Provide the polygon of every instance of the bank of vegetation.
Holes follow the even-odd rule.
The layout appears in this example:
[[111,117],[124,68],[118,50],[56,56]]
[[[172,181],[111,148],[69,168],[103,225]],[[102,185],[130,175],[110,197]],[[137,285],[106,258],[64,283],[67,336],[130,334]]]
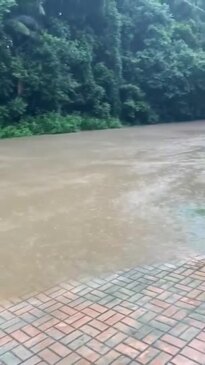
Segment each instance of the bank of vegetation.
[[119,127],[123,123],[130,125],[201,119],[205,119],[205,0],[43,0],[0,0],[0,137],[53,133],[74,132],[80,130],[102,129]]

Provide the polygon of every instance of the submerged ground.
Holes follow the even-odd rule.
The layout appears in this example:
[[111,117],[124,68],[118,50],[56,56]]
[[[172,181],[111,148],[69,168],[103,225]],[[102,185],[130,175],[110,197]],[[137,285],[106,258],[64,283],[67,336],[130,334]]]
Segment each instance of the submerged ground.
[[64,279],[80,278],[143,264],[150,264],[188,256],[194,256],[205,252],[204,240],[205,234],[205,194],[204,190],[205,176],[204,164],[205,142],[205,122],[163,125],[96,132],[88,132],[71,135],[48,136],[0,141],[0,298],[3,299],[46,288]]

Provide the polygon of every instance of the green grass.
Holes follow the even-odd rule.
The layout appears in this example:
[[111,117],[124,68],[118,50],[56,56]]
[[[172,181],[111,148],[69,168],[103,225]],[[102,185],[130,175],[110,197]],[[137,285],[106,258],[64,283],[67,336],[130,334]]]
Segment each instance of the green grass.
[[72,133],[80,131],[93,130],[100,130],[112,128],[120,128],[122,125],[118,119],[101,119],[85,117],[74,115],[63,116],[53,113],[49,113],[51,114],[46,114],[35,117],[28,117],[24,119],[17,124],[4,126],[0,127],[0,138],[24,137],[27,136],[47,134],[53,134]]

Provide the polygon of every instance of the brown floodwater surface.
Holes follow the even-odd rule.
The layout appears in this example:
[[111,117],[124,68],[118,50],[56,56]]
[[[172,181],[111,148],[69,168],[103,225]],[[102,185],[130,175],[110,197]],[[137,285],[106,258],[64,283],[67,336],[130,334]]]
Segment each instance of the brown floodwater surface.
[[62,280],[100,274],[141,264],[148,264],[205,252],[205,122],[188,123],[151,126],[54,136],[44,136],[0,141],[0,298],[7,298],[36,290],[42,290]]

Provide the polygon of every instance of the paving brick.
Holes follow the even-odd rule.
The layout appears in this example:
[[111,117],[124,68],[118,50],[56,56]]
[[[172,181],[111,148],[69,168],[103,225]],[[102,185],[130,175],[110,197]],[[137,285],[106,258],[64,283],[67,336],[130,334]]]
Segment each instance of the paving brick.
[[132,302],[133,303],[126,301],[122,301],[120,305],[123,307],[124,307],[132,311],[132,312],[137,310],[138,308],[139,310],[139,306],[137,304]]
[[160,321],[153,319],[155,320],[151,320],[149,324],[153,327],[158,329],[163,332],[168,332],[171,328],[171,326],[167,324],[163,323]]
[[[133,311],[133,313],[129,316],[134,319],[139,319],[143,316],[148,313],[148,310],[144,308],[137,308],[137,309]],[[161,312],[161,309],[160,310]]]
[[72,323],[76,322],[85,316],[83,313],[79,312],[71,316],[65,320],[66,323],[71,325]]
[[92,302],[88,300],[85,300],[84,298],[80,298],[76,300],[75,301],[70,303],[70,307],[71,306],[77,310],[80,311],[85,308],[87,308],[91,303],[92,305]]
[[170,304],[174,304],[179,301],[182,297],[182,295],[176,294],[171,293],[173,294],[168,298],[167,297],[166,302]]
[[56,302],[56,303],[46,308],[46,312],[48,313],[52,313],[56,310],[61,309],[62,305],[61,303]]
[[92,341],[87,342],[87,346],[92,349],[93,349],[98,353],[101,355],[103,355],[110,351],[110,348],[103,343],[101,343],[101,342],[94,339],[90,340]]
[[[103,322],[110,318],[111,317],[116,314],[116,311],[112,310],[107,310],[106,312],[98,316],[98,320],[102,321]],[[125,309],[126,311],[126,308]]]
[[41,333],[36,336],[25,342],[24,345],[25,346],[28,348],[30,348],[34,346],[47,338],[47,336],[45,334]]
[[154,299],[150,302],[153,304],[161,308],[166,309],[170,306],[169,304],[164,301],[158,299]]
[[183,322],[190,326],[195,327],[202,330],[203,329],[205,329],[205,323],[203,322],[198,321],[193,319],[194,318],[186,317],[183,320]]
[[204,364],[205,362],[205,354],[203,354],[200,352],[188,346],[186,347],[181,351],[181,355],[182,355],[190,359],[191,360],[198,362],[200,364]]
[[12,337],[11,337],[7,335],[3,337],[0,339],[0,347],[5,345],[11,341],[12,341]]
[[200,365],[205,363],[205,259],[197,258],[189,261],[183,260],[175,264],[166,264],[140,267],[135,269],[117,272],[102,279],[82,279],[81,283],[74,281],[58,285],[41,294],[34,293],[29,296],[14,299],[10,302],[3,301],[0,305],[0,363],[12,365],[20,364],[29,365],[47,365],[55,364],[62,365],[81,364],[110,365],[108,364],[151,365]]
[[108,329],[98,335],[96,338],[97,339],[102,342],[105,342],[106,341],[116,334],[118,332],[113,328],[108,328]]
[[69,316],[72,316],[77,313],[77,311],[69,306],[61,306],[60,310],[65,313]]
[[50,301],[50,297],[44,294],[45,293],[41,293],[39,294],[35,297],[41,301],[41,302],[45,303]]
[[22,365],[38,365],[36,364],[40,365],[41,360],[38,356],[34,355],[36,356],[31,356],[33,357],[23,362],[22,361]]
[[194,305],[187,303],[184,301],[180,300],[176,302],[175,301],[175,305],[179,307],[180,308],[185,309],[192,310],[194,309]]
[[158,315],[155,319],[159,322],[164,323],[162,324],[166,324],[172,327],[174,327],[177,323],[178,322],[174,319],[163,315]]
[[87,334],[92,337],[95,337],[100,334],[100,331],[93,327],[88,325],[83,325],[85,326],[81,327],[81,331]]
[[56,364],[60,359],[61,358],[54,353],[48,349],[45,349],[38,354],[42,359],[46,361],[47,364],[52,365]]
[[52,318],[52,319],[43,324],[39,326],[39,329],[42,331],[44,331],[50,328],[51,327],[52,327],[58,324],[59,322],[60,321],[54,318]]
[[64,337],[61,341],[63,344],[67,345],[81,336],[82,336],[82,332],[81,332],[77,330],[68,335]]
[[122,342],[128,337],[126,334],[119,332],[117,332],[114,336],[110,337],[105,343],[107,345],[112,348],[114,348],[114,347]]
[[10,365],[17,365],[21,363],[21,360],[15,356],[15,355],[10,352],[8,352],[0,356],[0,361],[4,362],[3,363],[3,364]]
[[154,292],[154,293],[159,294],[163,293],[163,290],[161,288],[153,286],[148,286],[148,288],[147,289]]
[[74,331],[74,328],[67,324],[63,322],[59,322],[54,328],[55,328],[60,331],[64,333],[64,334],[68,334]]
[[170,292],[165,290],[164,292],[157,296],[157,299],[164,301],[166,301],[167,302],[169,298],[174,294]]
[[151,365],[167,365],[168,361],[173,357],[171,356],[166,353],[161,352],[158,356],[157,354],[157,357],[148,364]]
[[20,302],[19,304],[12,306],[9,308],[10,312],[15,312],[23,308],[27,307],[27,305],[28,305],[26,301],[24,302]]
[[145,365],[151,362],[152,359],[153,361],[155,357],[156,359],[156,356],[160,354],[159,350],[152,348],[154,347],[149,347],[149,348],[137,357],[137,361],[141,364]]
[[33,337],[38,335],[39,333],[40,335],[40,331],[38,329],[31,325],[28,325],[24,327],[23,326],[22,331],[28,335],[28,336]]
[[5,353],[10,351],[18,345],[17,341],[13,340],[11,341],[10,341],[4,345],[0,347],[0,355],[4,354]]
[[98,302],[99,299],[98,296],[96,296],[90,293],[87,294],[83,297],[86,298],[86,299],[91,301],[94,302]]
[[181,355],[178,355],[172,359],[172,363],[170,364],[179,365],[200,365],[194,361],[191,360]]
[[178,311],[173,315],[173,319],[176,319],[174,320],[180,321],[187,317],[187,316],[189,312],[190,311],[184,310],[180,310]]
[[32,324],[36,319],[37,318],[33,316],[33,315],[29,313],[25,313],[21,315],[21,319],[27,323],[28,323]]
[[154,329],[152,331],[143,338],[143,341],[147,344],[151,345],[157,340],[163,336],[161,335],[165,334],[161,331]]
[[196,339],[192,340],[189,344],[189,346],[194,348],[195,349],[204,353],[205,353],[205,342],[202,341],[198,339]]
[[97,320],[91,320],[93,321],[89,322],[89,325],[99,330],[100,331],[105,331],[108,327],[106,324],[101,322]]
[[84,359],[82,359],[76,362],[75,361],[75,365],[91,365],[91,362]]
[[91,308],[88,307],[88,308],[83,309],[82,312],[86,315],[90,317],[95,318],[99,316],[99,312],[96,311]]
[[131,336],[139,340],[143,340],[145,336],[146,337],[152,330],[152,327],[151,327],[147,325],[143,325],[145,326],[141,327],[138,329],[131,332]]
[[55,328],[49,328],[49,329],[45,331],[45,333],[47,336],[52,338],[57,341],[58,340],[60,340],[63,336],[64,338],[65,334],[57,329]]
[[[30,311],[30,315],[31,314],[40,319],[41,318],[45,316],[45,313],[41,310],[38,308],[34,308],[34,309]],[[45,322],[50,318],[52,317],[48,317],[48,319],[45,319]],[[38,322],[37,323],[38,325]]]
[[180,335],[180,339],[187,341],[190,341],[191,340],[199,334],[200,331],[201,330],[194,327],[189,327],[187,330]]
[[17,317],[15,317],[13,318],[8,321],[7,321],[2,324],[1,325],[1,329],[3,330],[7,330],[7,329],[17,325],[20,325],[21,324],[21,320]]
[[115,348],[115,350],[131,358],[132,359],[136,358],[139,354],[140,352],[134,348],[126,344],[122,343],[118,345]]
[[15,315],[7,310],[3,310],[5,311],[2,311],[0,315],[0,319],[4,321],[0,322],[3,323],[5,320],[8,321],[16,317],[15,316]]
[[197,340],[198,339],[205,342],[205,332],[202,332],[197,336]]
[[127,316],[131,314],[132,312],[131,310],[127,309],[120,305],[117,305],[113,307],[113,311],[117,312],[125,316]]
[[152,292],[154,291],[149,291],[148,289],[144,289],[142,292],[143,294],[151,297],[156,297],[157,295],[157,293]]
[[99,354],[88,347],[87,346],[83,346],[76,350],[77,353],[84,358],[94,364],[97,359],[99,359],[100,355]]
[[37,344],[31,348],[31,350],[32,352],[37,353],[49,347],[50,345],[54,343],[54,340],[50,338],[46,338],[46,339]]
[[[136,333],[137,329],[138,328],[131,327],[121,322],[119,322],[115,324],[114,327],[116,330],[121,332],[127,335],[127,336],[131,336]],[[140,326],[139,327],[140,329]]]
[[90,293],[100,298],[101,299],[103,299],[105,297],[105,293],[103,291],[99,290],[94,289],[96,290],[94,290]]
[[61,321],[62,321],[68,318],[68,315],[60,310],[55,310],[52,312],[52,316],[60,320]]
[[189,329],[189,326],[184,323],[178,323],[177,325],[172,328],[169,332],[171,335],[178,337],[176,336],[179,336],[188,329]]
[[198,321],[202,321],[200,322],[205,323],[205,315],[204,313],[202,314],[195,312],[191,312],[189,315],[189,317]]
[[107,303],[106,304],[107,308],[110,308],[111,309],[117,305],[121,304],[122,300],[118,298],[115,298],[113,299]]
[[15,315],[18,316],[20,316],[24,314],[24,313],[28,313],[29,311],[33,309],[33,307],[32,306],[28,304],[28,305],[23,308],[19,309],[20,310],[15,311]]
[[55,353],[62,358],[66,357],[67,355],[71,353],[71,350],[68,349],[68,347],[56,342],[57,343],[52,344],[49,348]]
[[119,352],[115,351],[116,350],[111,350],[110,352],[106,354],[95,362],[95,365],[108,365],[113,364],[113,361],[119,358],[120,358],[120,356]]
[[164,342],[168,342],[167,343],[179,348],[183,348],[186,344],[186,342],[178,338],[168,334],[167,334],[163,336],[162,339]]
[[113,362],[112,365],[125,365],[130,364],[130,358],[125,356],[121,356]]
[[16,347],[12,350],[12,351],[16,356],[22,360],[26,360],[32,356],[33,355],[32,352],[25,348],[24,346],[20,345]]
[[158,342],[157,340],[153,346],[162,351],[171,355],[175,355],[179,352],[179,348],[177,347],[162,341],[163,340],[158,340]]
[[87,316],[83,316],[82,318],[77,321],[73,322],[72,325],[74,328],[79,328],[81,327],[92,320],[92,318]]
[[145,306],[146,309],[150,311],[152,311],[158,314],[158,313],[162,313],[164,309],[163,308],[158,306],[159,305],[155,305],[151,303],[147,303]]
[[154,319],[157,315],[156,313],[151,311],[148,311],[138,319],[140,321],[138,322],[144,323],[145,323],[145,324],[150,322],[150,320]]
[[128,345],[128,346],[132,347],[137,350],[141,352],[146,350],[148,346],[147,344],[141,341],[134,339],[136,338],[128,337],[125,341],[124,339],[124,344]]
[[[47,302],[40,305],[39,307],[41,310],[45,310],[45,308],[47,313],[52,311],[52,309],[50,311],[50,307],[51,309],[54,305],[54,308],[53,310],[59,308],[61,305],[62,307],[62,304],[57,302],[56,300],[52,299],[48,301]],[[55,308],[56,304],[57,306],[57,308]]]
[[0,339],[6,335],[6,333],[0,329]]
[[115,314],[113,314],[115,315],[111,317],[106,320],[105,323],[110,326],[112,326],[116,323],[123,319],[124,317],[125,316],[119,313]]

